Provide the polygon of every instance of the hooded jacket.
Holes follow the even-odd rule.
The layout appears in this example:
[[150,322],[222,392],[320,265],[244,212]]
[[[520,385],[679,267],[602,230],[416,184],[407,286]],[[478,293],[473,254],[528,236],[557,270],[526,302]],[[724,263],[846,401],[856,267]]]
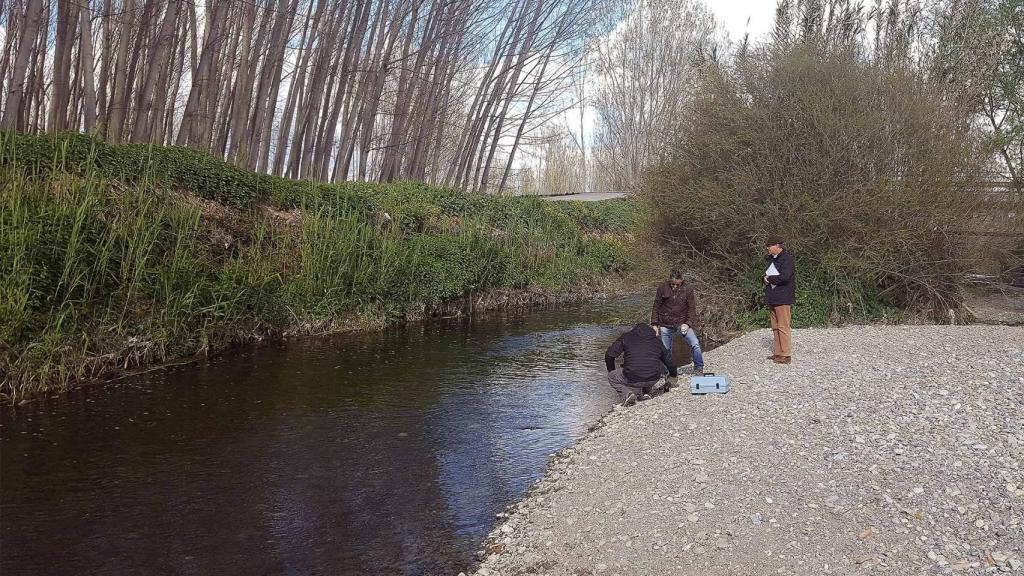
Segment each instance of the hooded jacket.
[[652,327],[646,324],[637,324],[628,332],[620,336],[607,350],[605,356],[606,366],[609,372],[615,371],[615,359],[620,355],[624,355],[623,368],[623,375],[628,383],[643,383],[657,381],[667,371],[670,376],[677,376],[677,371],[671,355],[664,346]]

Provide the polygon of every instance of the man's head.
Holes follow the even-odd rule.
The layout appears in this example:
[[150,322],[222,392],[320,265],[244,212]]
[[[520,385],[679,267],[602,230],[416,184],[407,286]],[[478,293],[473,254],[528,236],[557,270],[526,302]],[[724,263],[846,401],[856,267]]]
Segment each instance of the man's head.
[[678,288],[682,286],[684,282],[682,272],[677,269],[673,269],[670,273],[670,285],[674,288]]
[[770,237],[766,240],[765,244],[768,254],[772,256],[776,256],[783,251],[783,242],[780,238],[776,237]]

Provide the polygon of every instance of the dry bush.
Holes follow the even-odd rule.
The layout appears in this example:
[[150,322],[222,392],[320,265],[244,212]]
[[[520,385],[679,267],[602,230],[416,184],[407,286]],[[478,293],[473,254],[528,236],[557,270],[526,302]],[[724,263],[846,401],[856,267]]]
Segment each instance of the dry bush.
[[668,159],[647,171],[643,195],[653,209],[655,235],[682,259],[697,262],[752,295],[757,293],[763,240],[767,234],[780,234],[798,258],[800,273],[798,300],[812,304],[821,321],[870,316],[881,307],[944,309],[957,305],[964,273],[972,267],[967,251],[979,204],[978,182],[983,164],[978,135],[969,118],[920,75],[906,68],[875,63],[854,50],[825,50],[812,43],[770,47],[741,56],[732,69],[713,68],[705,76]]

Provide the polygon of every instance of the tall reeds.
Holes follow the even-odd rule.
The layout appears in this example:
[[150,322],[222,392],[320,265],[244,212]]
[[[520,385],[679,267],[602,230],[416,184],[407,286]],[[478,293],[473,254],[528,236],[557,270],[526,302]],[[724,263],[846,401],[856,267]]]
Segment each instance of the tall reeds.
[[[0,397],[11,401],[44,391],[65,389],[76,381],[147,363],[209,351],[289,331],[314,331],[357,318],[378,323],[491,289],[539,286],[555,291],[626,267],[626,248],[610,235],[626,204],[609,204],[610,218],[594,217],[603,209],[553,205],[536,199],[485,197],[411,183],[380,185],[361,183],[330,185],[285,181],[268,193],[255,178],[250,191],[233,182],[233,198],[258,198],[256,205],[234,205],[230,198],[218,200],[218,170],[237,171],[203,157],[190,165],[191,151],[131,148],[133,163],[149,171],[121,176],[117,147],[99,143],[90,152],[83,149],[81,138],[0,136]],[[204,182],[206,195],[188,187],[194,182]],[[162,166],[170,158],[185,165]],[[167,174],[189,174],[188,179],[177,179]],[[582,226],[577,216],[586,213],[588,220]]]

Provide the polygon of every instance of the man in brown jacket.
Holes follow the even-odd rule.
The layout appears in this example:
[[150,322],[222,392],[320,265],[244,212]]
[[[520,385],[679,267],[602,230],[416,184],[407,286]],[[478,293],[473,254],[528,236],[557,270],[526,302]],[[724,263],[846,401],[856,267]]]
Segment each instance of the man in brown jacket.
[[695,373],[703,373],[704,362],[699,341],[694,327],[698,322],[696,298],[692,287],[687,284],[679,270],[672,270],[669,279],[661,283],[657,290],[652,311],[651,324],[657,327],[663,344],[671,355],[674,335],[679,332],[691,349]]

